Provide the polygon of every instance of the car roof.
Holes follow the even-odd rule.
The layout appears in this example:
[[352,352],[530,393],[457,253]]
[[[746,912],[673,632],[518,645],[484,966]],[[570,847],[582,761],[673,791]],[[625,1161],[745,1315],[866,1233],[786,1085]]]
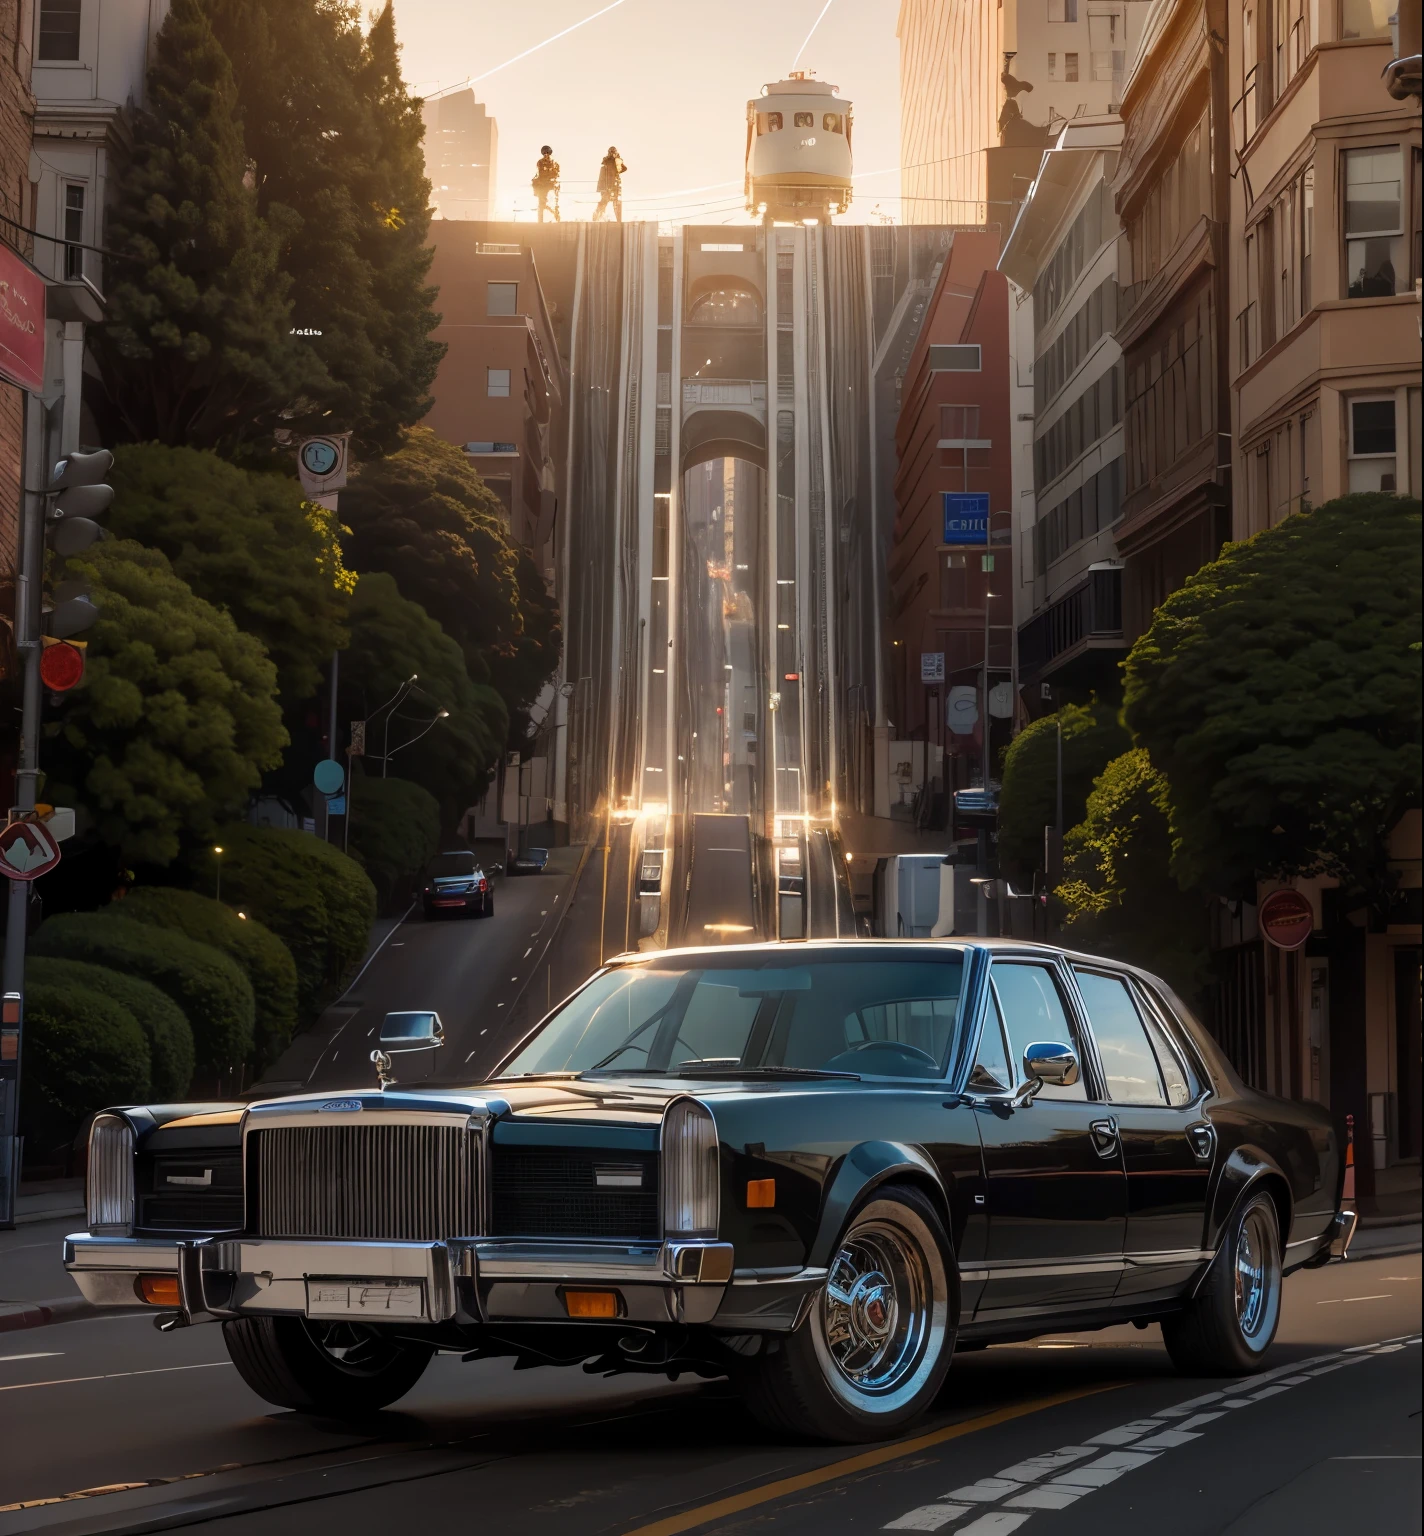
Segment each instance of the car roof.
[[773,953],[860,950],[923,950],[931,947],[944,950],[982,949],[991,953],[1054,955],[1082,963],[1136,972],[1140,969],[1118,958],[1096,955],[1044,941],[997,937],[952,935],[940,939],[886,938],[846,938],[797,941],[794,945],[773,941],[738,944],[691,946],[654,951],[627,952],[610,958],[605,964],[629,964],[650,959],[745,953],[751,955]]

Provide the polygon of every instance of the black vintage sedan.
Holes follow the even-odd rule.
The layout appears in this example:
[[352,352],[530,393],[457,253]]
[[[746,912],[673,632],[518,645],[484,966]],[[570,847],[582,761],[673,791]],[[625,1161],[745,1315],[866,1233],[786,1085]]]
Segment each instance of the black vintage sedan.
[[375,1060],[381,1087],[255,1103],[115,1109],[96,1119],[89,1150],[89,1230],[66,1239],[66,1265],[92,1302],[157,1308],[163,1329],[218,1321],[243,1379],[271,1403],[327,1414],[368,1413],[407,1392],[436,1350],[600,1369],[731,1377],[758,1418],[774,1431],[844,1441],[885,1438],[906,1428],[939,1394],[956,1348],[1126,1322],[1159,1324],[1172,1358],[1187,1373],[1247,1373],[1259,1368],[1276,1332],[1284,1275],[1344,1253],[1355,1219],[1340,1207],[1342,1158],[1325,1110],[1252,1092],[1160,980],[1122,965],[1046,947],[991,941],[747,946],[641,955],[610,963],[546,1018],[488,1082],[400,1088],[398,1052],[439,1044],[440,1020],[418,1012],[389,1016]]
[[422,910],[427,920],[440,914],[457,912],[492,917],[494,910],[493,883],[474,853],[467,850],[452,850],[438,854],[427,868],[421,889]]

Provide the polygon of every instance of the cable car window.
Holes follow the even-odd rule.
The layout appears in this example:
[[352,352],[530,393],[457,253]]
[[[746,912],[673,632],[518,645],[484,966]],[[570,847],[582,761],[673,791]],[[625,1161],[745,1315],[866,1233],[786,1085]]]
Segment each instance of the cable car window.
[[814,113],[810,112],[798,112],[794,114],[794,126],[798,128],[807,128],[814,127]]
[[824,113],[823,118],[823,130],[838,134],[842,132],[840,115],[836,113]]
[[767,133],[779,131],[783,128],[783,120],[781,112],[770,112],[757,115],[762,133]]

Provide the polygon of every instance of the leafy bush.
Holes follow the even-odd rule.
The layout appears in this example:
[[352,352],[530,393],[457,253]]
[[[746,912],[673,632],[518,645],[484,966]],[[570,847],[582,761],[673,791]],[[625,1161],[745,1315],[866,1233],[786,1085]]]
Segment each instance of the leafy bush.
[[222,831],[224,896],[283,938],[296,964],[299,1016],[310,1021],[339,989],[365,952],[376,910],[375,887],[357,862],[310,833],[240,824]]
[[411,884],[440,846],[440,804],[422,787],[405,779],[356,776],[350,790],[351,847],[375,884],[383,909],[408,899]]
[[182,933],[104,913],[61,914],[47,920],[36,933],[32,949],[34,954],[87,961],[148,980],[168,995],[184,1012],[192,1029],[198,1064],[204,1067],[230,1067],[244,1060],[253,1047],[255,1006],[251,985],[237,964],[212,946],[192,940]]
[[150,1055],[143,1029],[128,1008],[103,991],[69,979],[35,978],[27,988],[21,1126],[32,1151],[47,1153],[70,1144],[84,1117],[111,1104],[142,1102],[150,1096]]
[[181,1008],[161,989],[139,976],[82,961],[32,956],[27,963],[27,984],[44,983],[62,987],[82,987],[110,998],[131,1013],[145,1034],[149,1050],[151,1094],[161,1100],[181,1099],[188,1090],[195,1064],[195,1050],[191,1026]]
[[69,696],[44,752],[48,793],[56,802],[86,809],[100,838],[130,863],[171,864],[185,839],[207,834],[215,817],[230,813],[261,783],[262,770],[277,766],[287,739],[275,695],[276,673],[258,640],[238,630],[231,616],[194,595],[160,552],[126,540],[105,540],[65,563],[64,576],[89,580],[101,615],[89,634],[85,685]]
[[225,953],[243,969],[254,992],[256,1053],[259,1064],[267,1064],[277,1056],[290,1039],[297,1021],[297,974],[292,955],[276,934],[249,914],[245,919],[229,906],[210,897],[173,888],[149,886],[131,890],[124,900],[106,909],[106,914],[174,930]]
[[1066,943],[1140,965],[1168,979],[1186,998],[1194,997],[1204,979],[1208,938],[1206,905],[1200,893],[1182,891],[1170,873],[1169,791],[1165,777],[1153,767],[1146,751],[1138,747],[1109,762],[1088,797],[1085,819],[1065,836],[1065,876],[1055,893],[1065,909]]
[[1129,749],[1132,743],[1113,706],[1095,703],[1089,706],[1069,705],[1028,725],[1012,742],[1005,753],[999,812],[999,855],[1013,875],[1024,878],[1044,864],[1044,828],[1055,824],[1057,789],[1057,739],[1060,722],[1063,736],[1063,792],[1065,832],[1081,820],[1095,779],[1112,759]]

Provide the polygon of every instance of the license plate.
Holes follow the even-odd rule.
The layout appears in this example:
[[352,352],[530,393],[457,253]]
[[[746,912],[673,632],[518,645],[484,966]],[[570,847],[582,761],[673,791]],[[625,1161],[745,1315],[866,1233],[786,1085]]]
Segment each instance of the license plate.
[[364,1318],[372,1320],[422,1319],[424,1315],[423,1283],[417,1280],[361,1279],[307,1279],[307,1315],[311,1318]]

